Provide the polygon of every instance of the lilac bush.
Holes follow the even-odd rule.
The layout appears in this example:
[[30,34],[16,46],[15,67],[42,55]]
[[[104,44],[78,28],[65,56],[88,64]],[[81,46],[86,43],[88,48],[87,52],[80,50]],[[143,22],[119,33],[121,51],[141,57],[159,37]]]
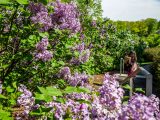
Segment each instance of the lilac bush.
[[[160,112],[159,107],[160,100],[154,95],[147,97],[141,94],[136,94],[130,98],[130,100],[126,103],[122,103],[122,100],[124,92],[122,88],[120,86],[118,81],[117,80],[117,76],[112,76],[108,74],[105,74],[104,79],[103,85],[100,87],[98,91],[93,91],[90,94],[81,92],[82,93],[74,93],[76,92],[64,94],[63,98],[65,99],[65,102],[57,102],[58,97],[53,96],[53,100],[50,102],[42,102],[40,106],[39,104],[34,104],[34,99],[31,92],[27,90],[27,89],[24,85],[20,85],[19,90],[22,94],[20,96],[17,100],[18,105],[21,105],[25,107],[24,112],[25,115],[28,115],[29,112],[35,109],[39,109],[41,105],[47,108],[51,108],[51,110],[47,113],[48,115],[53,113],[54,118],[59,119],[71,118],[71,119],[75,120],[79,119],[86,120],[94,119],[93,120],[134,120],[158,120],[160,116]],[[64,75],[67,74],[67,76],[71,76],[71,73],[69,67],[65,67],[60,70],[60,77],[66,77],[66,80],[70,78]],[[75,78],[79,81],[81,77],[77,74],[78,76]],[[19,119],[22,117],[19,115],[17,115],[17,119]],[[98,92],[98,94],[94,94],[97,93]]]

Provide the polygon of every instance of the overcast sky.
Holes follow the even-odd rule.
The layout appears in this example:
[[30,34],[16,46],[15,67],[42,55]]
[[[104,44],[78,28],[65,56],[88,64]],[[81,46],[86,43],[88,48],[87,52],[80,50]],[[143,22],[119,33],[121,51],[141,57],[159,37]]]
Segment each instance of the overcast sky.
[[155,18],[159,20],[160,20],[160,0],[102,0],[103,16],[103,17],[107,17],[113,20],[121,20],[126,21],[124,20],[133,21],[148,18]]

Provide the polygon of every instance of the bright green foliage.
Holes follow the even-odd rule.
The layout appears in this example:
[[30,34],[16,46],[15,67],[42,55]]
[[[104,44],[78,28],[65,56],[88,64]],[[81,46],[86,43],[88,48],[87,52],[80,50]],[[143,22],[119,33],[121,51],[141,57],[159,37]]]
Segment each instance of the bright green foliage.
[[[160,24],[157,20],[151,19],[147,19],[142,21],[132,22],[122,22],[120,21],[114,22],[108,19],[102,18],[101,0],[74,0],[76,2],[80,15],[80,19],[82,30],[75,34],[70,34],[68,30],[62,30],[53,28],[46,32],[39,31],[36,26],[31,21],[32,13],[28,9],[29,0],[0,0],[0,79],[3,83],[2,94],[0,94],[0,119],[5,120],[11,120],[11,114],[9,109],[17,104],[17,99],[21,93],[17,91],[19,84],[25,84],[34,94],[37,103],[40,101],[44,101],[49,102],[53,100],[53,96],[57,97],[57,101],[61,103],[65,103],[63,95],[75,92],[80,93],[91,93],[91,91],[85,88],[79,87],[72,87],[68,85],[67,80],[57,77],[60,69],[67,66],[71,69],[71,73],[78,72],[85,72],[90,75],[102,73],[115,69],[119,66],[119,61],[122,56],[123,58],[125,53],[131,50],[136,50],[140,59],[146,46],[149,45],[149,47],[158,46],[160,43],[160,34],[156,31],[160,28]],[[41,39],[47,37],[49,44],[47,49],[53,53],[53,58],[47,62],[35,59],[36,47],[37,43],[41,41]],[[82,64],[76,65],[70,64],[70,60],[74,57],[78,58],[81,53],[71,50],[77,45],[82,43],[83,41],[86,49],[90,49],[91,54],[89,60]],[[50,110],[42,106],[38,110],[31,113],[30,114],[39,116],[47,114]],[[48,8],[46,5],[53,0],[33,0],[43,4],[48,9],[49,13],[53,12],[55,8]],[[73,0],[62,0],[64,2],[68,3]],[[50,119],[53,119],[53,115],[50,115]]]

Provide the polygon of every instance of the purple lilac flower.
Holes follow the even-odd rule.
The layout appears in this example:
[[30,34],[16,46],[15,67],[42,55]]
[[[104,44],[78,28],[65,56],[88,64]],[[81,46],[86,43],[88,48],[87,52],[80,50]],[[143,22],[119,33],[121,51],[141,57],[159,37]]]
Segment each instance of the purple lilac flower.
[[72,93],[65,96],[68,98],[74,100],[83,100],[87,101],[91,100],[92,96],[91,98],[91,95],[84,93]]
[[71,109],[72,120],[82,119],[85,120],[89,120],[90,118],[89,117],[90,113],[89,110],[89,106],[87,104],[83,103],[82,104],[78,102],[72,101],[74,100],[69,99],[66,103],[66,104],[69,109],[70,111]]
[[91,42],[88,47],[88,49],[89,49],[93,48],[93,44]]
[[47,8],[41,3],[38,3],[30,2],[28,8],[31,12],[31,13],[36,15],[38,12],[43,12],[41,11],[45,12],[48,12]]
[[97,23],[96,24],[96,20],[93,20],[91,23],[92,26],[95,27],[96,27]]
[[49,15],[48,16],[48,12],[40,11],[42,12],[38,12],[36,15],[36,16],[31,17],[31,21],[35,24],[38,24],[40,27],[40,29],[38,30],[43,31],[47,31],[51,28],[53,27],[52,21]]
[[151,104],[155,107],[152,107],[156,110],[154,111],[158,113],[159,111],[160,113],[160,106],[159,108],[160,103],[160,99],[154,95],[152,94],[153,95],[149,96],[149,99],[153,102]]
[[39,51],[43,51],[46,50],[49,44],[48,39],[46,36],[45,38],[41,38],[43,39],[36,45],[36,49]]
[[79,44],[72,48],[73,51],[79,51],[77,52],[82,53],[85,49],[85,43],[83,42],[80,44]]
[[72,86],[79,86],[77,85],[84,86],[86,82],[87,84],[88,82],[88,76],[84,73],[80,74],[76,72],[75,74],[74,72],[74,75],[69,77],[67,81],[68,81],[68,83]]
[[48,39],[49,38],[44,38],[36,45],[37,53],[36,51],[35,56],[36,60],[41,60],[45,62],[51,60],[53,56],[51,52],[47,50],[48,44],[49,44]]
[[[25,87],[27,86],[22,85],[21,84],[18,88],[19,91],[23,93],[18,97],[17,102],[17,104],[24,107],[24,110],[22,114],[28,116],[28,115],[31,110],[32,106],[33,106],[35,101],[34,97],[32,97],[32,93]],[[17,113],[17,118],[21,116],[22,115],[18,115]]]
[[53,56],[51,52],[47,50],[45,50],[41,52],[36,54],[35,57],[36,59],[41,60],[44,62],[51,60]]
[[72,57],[72,60],[71,58],[70,63],[74,65],[77,65],[81,64],[79,58]]
[[81,44],[79,44],[72,48],[72,51],[75,51],[79,53],[79,54],[78,58],[76,55],[76,57],[72,57],[72,59],[70,61],[71,64],[75,64],[76,65],[87,62],[89,60],[90,54],[90,50],[89,49],[85,49],[85,45],[84,42]]
[[64,4],[66,3],[61,3],[60,0],[58,0],[52,4],[54,8],[54,12],[55,13],[51,14],[52,20],[52,24],[53,22],[54,26],[60,29],[67,29],[71,31],[72,33],[76,33],[80,31],[81,30],[81,26],[79,18],[79,15],[77,11],[77,7],[74,3],[70,3],[66,4],[68,3]]
[[83,103],[82,104],[73,100],[69,99],[68,98],[65,104],[61,103],[53,102],[55,101],[47,103],[44,106],[48,108],[54,108],[49,112],[53,112],[54,113],[54,117],[57,119],[63,119],[63,118],[67,113],[69,111],[71,112],[69,113],[71,116],[73,120],[80,119],[89,120],[89,116],[88,105]]
[[68,67],[64,67],[60,69],[62,70],[59,71],[58,77],[61,78],[65,79],[66,81],[71,75],[70,68]]
[[77,5],[76,7],[75,3],[61,3],[60,0],[56,0],[58,1],[48,4],[54,7],[54,11],[53,13],[49,15],[48,12],[48,10],[40,3],[35,3],[31,2],[28,7],[29,9],[34,15],[31,19],[34,24],[38,24],[39,27],[40,25],[40,31],[47,31],[52,28],[54,28],[70,30],[72,34],[76,33],[80,31],[81,31],[81,26],[79,18],[79,14],[77,10]]
[[59,78],[63,78],[63,79],[67,80],[67,81],[71,86],[75,86],[79,85],[82,86],[86,86],[84,85],[88,83],[88,79],[89,79],[88,75],[85,74],[87,73],[80,73],[82,74],[75,72],[74,75],[71,75],[70,68],[68,67],[63,67],[59,72],[58,76]]
[[135,94],[135,95],[131,97],[127,105],[124,105],[122,108],[122,114],[119,119],[122,120],[126,120],[131,119],[136,120],[134,119],[145,120],[156,120],[155,116],[156,112],[158,115],[159,111],[157,105],[160,106],[158,105],[159,103],[159,99],[155,98],[155,96],[147,97],[141,94]]
[[59,103],[52,101],[54,102],[49,102],[44,104],[45,107],[50,108],[54,108],[49,112],[53,112],[56,119],[63,119],[63,117],[66,113],[67,107],[65,104]]
[[118,118],[120,113],[121,113],[121,107],[123,94],[124,92],[122,88],[121,89],[117,80],[116,82],[116,77],[114,76],[110,76],[109,74],[105,74],[104,81],[103,85],[101,86],[99,90],[100,94],[99,98],[95,97],[95,98],[92,105],[92,111],[96,113],[93,114],[93,118],[96,119],[101,119],[103,118],[109,120],[116,119]]
[[158,113],[156,113],[156,120],[160,120],[160,112]]
[[90,56],[90,50],[88,49],[86,49],[82,55],[81,54],[80,59],[81,63],[84,63],[88,61]]
[[84,34],[81,33],[80,36],[80,40],[84,40],[85,37]]

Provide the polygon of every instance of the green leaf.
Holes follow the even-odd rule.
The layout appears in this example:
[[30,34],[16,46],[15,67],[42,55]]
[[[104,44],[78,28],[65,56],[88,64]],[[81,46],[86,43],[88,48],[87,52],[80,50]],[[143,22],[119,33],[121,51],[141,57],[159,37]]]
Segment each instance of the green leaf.
[[79,56],[79,52],[75,51],[74,52],[75,57],[78,57]]
[[17,84],[16,86],[17,82],[13,82],[12,84],[14,88],[17,88]]
[[63,96],[61,91],[59,89],[52,87],[46,87],[47,93],[48,95],[55,96]]
[[59,61],[58,63],[63,66],[64,65],[66,64],[62,61]]
[[67,101],[63,98],[56,98],[56,101],[61,103],[65,103]]
[[45,88],[43,87],[38,87],[39,91],[44,94],[47,94],[47,92]]
[[8,66],[8,64],[5,64],[1,67],[4,69],[6,69]]
[[51,96],[63,96],[61,91],[59,89],[52,87],[46,87],[46,89],[43,87],[38,87],[38,88],[42,94],[48,95]]
[[0,99],[7,99],[7,97],[3,96],[5,95],[0,94]]
[[44,38],[44,37],[48,37],[49,36],[47,32],[43,33],[39,33],[40,36]]
[[44,94],[41,94],[35,93],[35,98],[39,100],[45,100],[45,98]]
[[52,62],[51,65],[52,67],[56,67],[58,65],[56,63]]
[[41,109],[43,112],[47,112],[48,113],[51,109],[52,111],[52,106],[51,108],[47,108],[43,106],[42,105]]
[[121,87],[125,88],[123,89],[131,90],[132,88],[127,84]]
[[62,34],[62,31],[58,29],[55,29],[55,32],[58,34]]
[[41,94],[35,93],[35,99],[38,100],[42,100],[48,102],[52,101],[53,100],[51,96],[45,94]]
[[64,91],[64,93],[68,93],[66,94],[70,93],[77,92],[77,88],[76,87],[68,86],[67,86]]
[[10,99],[9,101],[11,105],[16,105],[16,100],[14,99]]
[[13,118],[9,116],[11,116],[11,113],[7,111],[1,110],[0,111],[0,120],[13,120]]
[[84,93],[90,93],[91,91],[90,90],[86,88],[80,87],[76,88],[78,87],[67,86],[64,91],[64,93],[71,93],[75,92],[79,93],[83,92]]
[[77,93],[78,92],[90,93],[91,91],[87,88],[82,87],[78,87],[77,89]]
[[11,3],[10,0],[0,0],[0,4],[7,4]]
[[6,91],[10,93],[14,91],[13,87],[12,89],[11,86],[9,86],[5,89],[8,90]]
[[20,4],[28,4],[28,0],[15,0]]
[[32,39],[36,39],[36,35],[31,35],[30,34],[29,39],[34,40]]
[[41,116],[45,114],[46,113],[42,112],[41,108],[38,109],[30,112],[29,114],[35,116]]
[[28,113],[32,116],[41,116],[45,114],[46,113],[33,112],[35,111]]
[[48,1],[49,0],[40,0],[38,1],[44,4],[47,5]]
[[141,88],[135,88],[135,92],[140,92],[145,93],[145,91]]

